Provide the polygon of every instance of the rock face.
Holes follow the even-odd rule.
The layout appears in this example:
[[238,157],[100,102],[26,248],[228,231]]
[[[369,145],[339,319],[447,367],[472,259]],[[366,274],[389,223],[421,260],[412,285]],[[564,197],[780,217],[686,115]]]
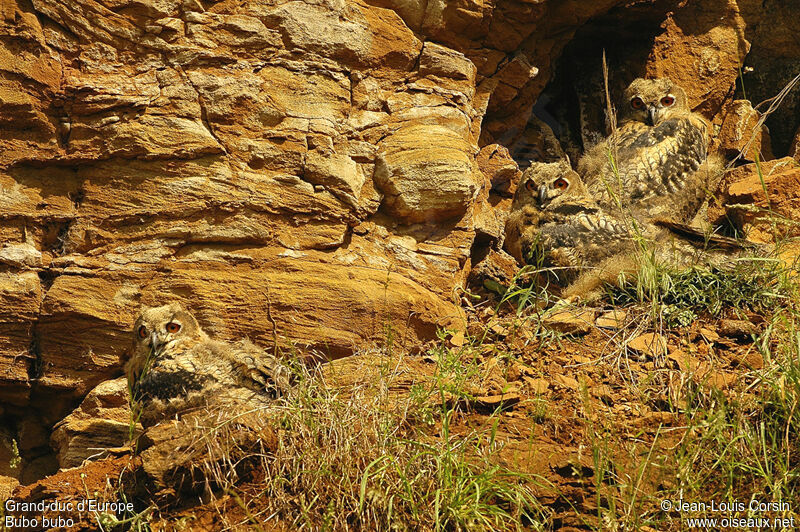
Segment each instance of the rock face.
[[142,427],[132,416],[129,404],[128,384],[125,376],[100,384],[88,394],[79,407],[55,426],[51,438],[51,445],[56,449],[59,467],[64,468],[76,467],[91,457],[103,455],[102,448],[122,447],[130,443],[133,438],[141,432]]
[[[559,76],[559,58],[582,28],[607,26],[613,18],[635,27],[643,19],[641,55],[625,54],[616,84],[627,84],[632,74],[668,75],[687,87],[693,105],[718,127],[731,108],[738,70],[751,43],[765,56],[793,34],[791,17],[766,20],[751,1],[652,2],[553,0],[480,3],[337,0],[253,2],[178,0],[8,0],[0,8],[0,162],[0,412],[16,442],[27,414],[34,410],[40,427],[49,431],[97,385],[120,374],[129,341],[129,326],[140,308],[178,300],[193,311],[205,329],[224,340],[248,336],[263,347],[277,343],[335,358],[388,341],[411,351],[435,336],[437,327],[458,325],[462,313],[453,302],[453,288],[464,284],[473,262],[501,240],[504,213],[519,176],[515,159],[559,157],[562,152],[551,130],[566,131],[546,108],[537,119],[530,111],[549,82]],[[587,110],[602,118],[602,105],[579,94],[562,111]],[[609,45],[624,48],[625,37],[606,32]],[[583,36],[595,51],[586,60],[599,65],[597,40]],[[782,58],[800,58],[795,45],[782,50]],[[792,139],[780,137],[778,156],[784,155]],[[759,87],[783,75],[775,66]],[[38,459],[36,452],[21,450],[24,464]],[[777,31],[765,30],[776,19],[786,26]],[[71,436],[56,436],[63,451]]]
[[711,223],[720,224],[727,220],[732,222],[752,240],[765,243],[797,237],[800,233],[796,222],[800,217],[800,163],[789,156],[781,159],[766,162],[760,165],[750,164],[739,167],[727,174],[714,204],[708,211]]

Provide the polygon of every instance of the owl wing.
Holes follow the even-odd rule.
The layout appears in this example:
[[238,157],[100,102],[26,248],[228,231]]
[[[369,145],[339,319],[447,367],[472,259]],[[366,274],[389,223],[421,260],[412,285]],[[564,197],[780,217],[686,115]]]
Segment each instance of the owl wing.
[[520,208],[514,209],[513,208],[507,219],[505,229],[505,240],[504,245],[507,251],[521,264],[526,263],[525,254],[523,250],[523,233],[530,227],[538,225],[540,217],[540,211],[531,205],[524,205]]
[[629,230],[625,223],[591,204],[577,203],[560,205],[553,210],[551,219],[526,232],[523,239],[523,250],[529,258],[528,263],[538,264],[554,269],[557,276],[568,281],[582,268],[595,264],[607,257],[621,253],[632,248],[633,244]]
[[666,228],[671,232],[682,237],[688,242],[703,246],[712,246],[717,248],[735,250],[755,249],[757,246],[752,243],[716,234],[708,234],[697,228],[687,224],[679,223],[666,219],[657,219],[652,222],[657,226]]
[[239,380],[238,384],[245,387],[268,395],[272,397],[277,397],[283,394],[288,390],[290,382],[290,374],[287,368],[274,357],[247,339],[243,339],[233,345],[233,353],[230,360],[237,370],[236,374]]
[[682,221],[688,221],[696,212],[706,192],[704,182],[708,180],[702,173],[701,166],[707,158],[706,143],[706,129],[700,120],[686,117],[668,119],[653,128],[639,122],[628,123],[606,141],[606,161],[597,168],[595,175],[587,176],[587,185],[591,193],[605,209],[617,209],[617,198],[624,207],[630,207],[636,215],[649,215],[653,208],[667,208]]

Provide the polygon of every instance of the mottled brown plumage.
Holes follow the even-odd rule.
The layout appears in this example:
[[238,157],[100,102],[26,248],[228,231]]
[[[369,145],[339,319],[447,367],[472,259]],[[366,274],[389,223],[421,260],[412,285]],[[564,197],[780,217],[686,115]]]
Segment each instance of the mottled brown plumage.
[[[622,273],[635,274],[644,258],[677,267],[686,267],[697,264],[710,265],[721,264],[743,250],[735,240],[706,234],[685,224],[658,220],[643,222],[606,212],[595,200],[566,160],[555,163],[534,163],[524,173],[514,198],[506,227],[506,248],[520,263],[531,264],[548,271],[558,284],[566,289],[561,293],[565,297],[576,296],[591,299],[599,294],[598,288],[604,283],[615,283]],[[725,249],[708,250],[708,245]]]
[[150,426],[161,420],[213,403],[218,405],[230,403],[264,405],[288,387],[288,372],[276,359],[245,339],[233,344],[212,340],[200,327],[193,315],[176,303],[144,310],[134,324],[132,356],[125,367],[135,403],[141,408],[141,421],[144,426]]
[[513,201],[511,211],[506,226],[506,248],[521,264],[532,264],[548,270],[559,285],[566,286],[575,281],[582,271],[597,265],[610,257],[617,256],[632,248],[631,240],[627,229],[622,221],[604,212],[590,196],[578,174],[572,170],[567,160],[554,163],[533,163],[523,175]]
[[637,78],[626,89],[619,107],[619,127],[604,141],[590,149],[579,162],[577,168],[585,183],[589,193],[604,210],[618,214],[629,213],[641,222],[659,217],[668,218],[679,223],[690,223],[708,195],[718,183],[721,176],[722,165],[720,158],[707,156],[707,126],[704,120],[689,108],[685,91],[666,78],[649,80]]

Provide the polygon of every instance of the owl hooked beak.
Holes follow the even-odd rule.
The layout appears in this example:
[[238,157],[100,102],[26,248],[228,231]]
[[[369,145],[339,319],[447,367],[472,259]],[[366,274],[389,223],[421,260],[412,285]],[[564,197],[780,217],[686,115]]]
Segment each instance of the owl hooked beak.
[[656,119],[658,112],[658,108],[653,105],[648,105],[647,111],[647,115],[646,124],[650,126],[655,126]]
[[544,207],[545,204],[548,200],[548,189],[546,184],[541,184],[538,190],[538,202],[540,207]]
[[156,354],[159,350],[161,346],[162,348],[163,343],[160,339],[157,333],[155,331],[151,333],[151,338],[150,343],[153,350]]

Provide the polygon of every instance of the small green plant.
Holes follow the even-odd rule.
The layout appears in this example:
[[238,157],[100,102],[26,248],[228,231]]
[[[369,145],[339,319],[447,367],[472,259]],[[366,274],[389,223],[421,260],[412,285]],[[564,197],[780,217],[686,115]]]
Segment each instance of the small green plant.
[[11,439],[11,447],[10,449],[11,453],[11,457],[9,462],[9,466],[12,470],[18,468],[22,460],[20,454],[18,446],[16,439]]
[[789,297],[786,282],[787,271],[777,260],[753,257],[736,261],[732,267],[724,270],[695,267],[683,270],[674,270],[661,266],[648,268],[648,274],[639,276],[637,282],[624,284],[619,288],[612,288],[611,298],[619,305],[643,303],[650,303],[664,315],[666,321],[678,325],[686,325],[699,314],[704,313],[718,317],[724,309],[757,311],[769,309]]
[[550,410],[552,408],[545,397],[537,396],[529,401],[530,408],[528,414],[533,422],[541,424],[551,418]]

